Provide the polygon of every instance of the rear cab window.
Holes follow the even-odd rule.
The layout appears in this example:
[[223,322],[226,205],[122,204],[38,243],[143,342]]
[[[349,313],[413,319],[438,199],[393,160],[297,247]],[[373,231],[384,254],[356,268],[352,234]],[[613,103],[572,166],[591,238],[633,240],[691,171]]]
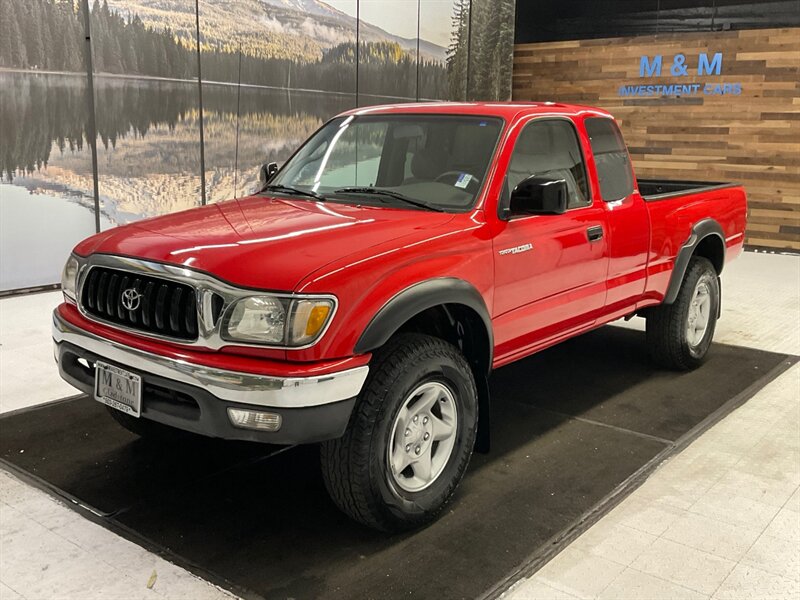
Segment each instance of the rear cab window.
[[585,127],[590,139],[590,143],[596,167],[601,196],[605,202],[620,200],[628,196],[633,192],[634,180],[628,151],[620,131],[613,119],[600,117],[591,117],[584,121]]

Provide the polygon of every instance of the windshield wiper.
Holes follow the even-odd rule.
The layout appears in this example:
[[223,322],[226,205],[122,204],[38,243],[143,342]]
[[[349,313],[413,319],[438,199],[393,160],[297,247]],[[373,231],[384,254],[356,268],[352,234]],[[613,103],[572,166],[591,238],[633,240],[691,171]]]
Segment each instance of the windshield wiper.
[[320,201],[325,201],[326,199],[324,196],[313,191],[308,191],[284,185],[268,185],[263,188],[262,192],[271,191],[292,195],[300,195],[313,198]]
[[445,212],[441,208],[410,198],[398,192],[371,187],[349,187],[335,190],[334,194],[368,194],[379,195],[392,198],[425,209],[438,212]]

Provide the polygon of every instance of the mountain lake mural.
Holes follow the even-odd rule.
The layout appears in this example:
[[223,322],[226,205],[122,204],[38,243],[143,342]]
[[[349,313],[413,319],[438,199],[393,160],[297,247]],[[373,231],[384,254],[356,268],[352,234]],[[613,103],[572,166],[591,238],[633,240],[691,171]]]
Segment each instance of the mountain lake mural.
[[[208,203],[241,196],[252,191],[262,162],[281,162],[329,117],[355,106],[423,100],[509,99],[514,0],[259,0],[199,1],[196,15],[194,0],[95,0],[88,3],[93,68],[99,198],[94,197],[89,135],[89,93],[85,57],[83,0],[0,0],[0,171],[0,293],[56,283],[70,247],[95,231],[95,206],[99,206],[101,229],[199,205],[204,195]],[[201,173],[200,119],[203,123],[205,171]],[[199,16],[199,66],[196,20]]]

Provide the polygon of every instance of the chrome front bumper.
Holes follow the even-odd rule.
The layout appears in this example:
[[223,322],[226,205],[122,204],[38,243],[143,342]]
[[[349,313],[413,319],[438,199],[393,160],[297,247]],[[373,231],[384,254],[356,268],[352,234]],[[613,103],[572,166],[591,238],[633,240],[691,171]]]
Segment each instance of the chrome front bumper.
[[122,366],[203,389],[221,400],[264,407],[285,408],[300,408],[320,406],[354,398],[359,394],[368,374],[369,368],[365,366],[329,374],[310,377],[279,377],[224,370],[168,358],[122,345],[87,332],[66,321],[56,310],[53,314],[52,336],[57,348],[63,341]]

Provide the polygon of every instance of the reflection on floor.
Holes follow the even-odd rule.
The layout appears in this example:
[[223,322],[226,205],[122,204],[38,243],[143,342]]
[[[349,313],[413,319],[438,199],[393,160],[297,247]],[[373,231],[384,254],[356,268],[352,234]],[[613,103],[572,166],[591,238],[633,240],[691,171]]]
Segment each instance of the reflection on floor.
[[[797,446],[799,368],[795,367],[658,471],[641,489],[531,579],[511,592],[522,598],[593,597],[710,597],[760,597],[774,584],[778,596],[797,597],[798,555],[792,540],[800,531],[797,487],[800,482],[800,450]],[[114,597],[223,597],[224,593],[70,511],[42,493],[0,473],[0,534],[4,546],[0,561],[1,598],[63,596],[87,598]],[[724,317],[719,326],[717,341],[800,354],[800,319],[796,310],[800,300],[800,258],[746,254],[729,268],[724,276],[725,296]],[[49,400],[73,393],[55,377],[49,341],[49,307],[57,302],[57,294],[0,300],[0,406],[4,411]],[[755,514],[757,539],[748,538],[735,522],[737,512]],[[720,581],[717,589],[692,589],[694,579]],[[740,560],[724,548],[746,547]],[[155,569],[157,577],[152,591],[146,587]],[[593,588],[567,587],[581,581]]]

